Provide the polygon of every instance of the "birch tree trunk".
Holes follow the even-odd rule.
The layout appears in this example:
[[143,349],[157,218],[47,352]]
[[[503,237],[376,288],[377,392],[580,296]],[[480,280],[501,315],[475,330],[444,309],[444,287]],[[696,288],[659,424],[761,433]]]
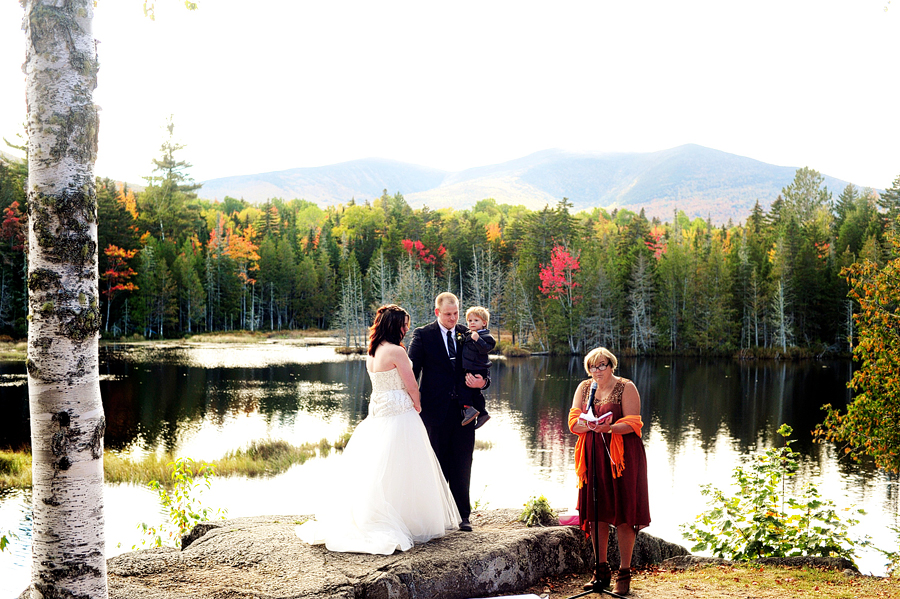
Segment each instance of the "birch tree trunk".
[[632,333],[631,338],[631,344],[633,348],[643,353],[653,348],[655,333],[651,318],[651,311],[654,292],[652,278],[647,262],[643,254],[639,254],[632,271],[633,286],[627,297],[627,304],[629,309]]
[[792,319],[788,312],[789,305],[784,280],[779,278],[773,298],[772,307],[776,338],[775,342],[782,347],[782,352],[786,352],[787,345],[793,342],[793,338]]
[[103,463],[104,414],[100,396],[97,339],[101,320],[98,300],[97,203],[93,172],[97,149],[98,117],[92,98],[98,67],[95,42],[92,36],[93,0],[26,0],[24,27],[26,34],[26,79],[29,176],[29,324],[27,361],[33,464],[33,514],[32,597],[77,597],[104,598],[108,596],[104,542]]

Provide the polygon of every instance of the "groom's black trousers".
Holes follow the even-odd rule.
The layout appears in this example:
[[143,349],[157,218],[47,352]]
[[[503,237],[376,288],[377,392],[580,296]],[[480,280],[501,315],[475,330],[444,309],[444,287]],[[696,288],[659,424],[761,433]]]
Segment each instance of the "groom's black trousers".
[[455,418],[447,417],[439,426],[425,422],[426,429],[432,446],[447,480],[462,519],[468,519],[471,511],[469,488],[470,484],[475,438],[474,422],[464,426],[460,425],[461,418]]

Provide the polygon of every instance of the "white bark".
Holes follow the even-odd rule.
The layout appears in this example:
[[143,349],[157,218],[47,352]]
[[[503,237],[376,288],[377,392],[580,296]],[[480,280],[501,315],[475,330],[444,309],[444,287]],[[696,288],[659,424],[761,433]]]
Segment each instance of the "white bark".
[[394,279],[391,267],[385,257],[383,248],[379,248],[378,252],[372,257],[369,267],[368,275],[374,300],[373,308],[377,308],[390,302],[393,292]]
[[639,254],[632,272],[633,286],[627,298],[627,303],[629,308],[632,333],[631,338],[631,346],[642,352],[650,350],[654,346],[655,330],[652,324],[651,316],[652,302],[654,293],[651,275],[648,265],[643,255]]
[[401,306],[410,314],[411,328],[421,326],[433,320],[433,298],[437,295],[433,277],[429,277],[410,255],[401,259],[392,290],[392,294],[387,300],[392,303],[396,303]]
[[468,289],[470,298],[463,303],[461,291],[460,301],[461,307],[481,306],[487,308],[491,315],[490,322],[491,328],[495,329],[495,336],[499,338],[499,328],[504,315],[504,302],[502,286],[504,275],[502,266],[489,245],[487,250],[477,249],[473,246],[473,264],[468,277]]
[[775,332],[775,343],[781,347],[784,353],[788,345],[793,343],[793,320],[789,312],[789,302],[786,289],[785,284],[783,279],[779,279],[776,286],[772,302],[772,309]]
[[27,362],[32,436],[33,474],[33,530],[32,597],[107,597],[103,505],[103,440],[105,420],[100,396],[97,337],[99,329],[96,198],[93,170],[97,146],[98,117],[92,98],[97,69],[96,50],[91,31],[93,0],[29,0],[25,3],[27,124],[29,139],[29,325]]

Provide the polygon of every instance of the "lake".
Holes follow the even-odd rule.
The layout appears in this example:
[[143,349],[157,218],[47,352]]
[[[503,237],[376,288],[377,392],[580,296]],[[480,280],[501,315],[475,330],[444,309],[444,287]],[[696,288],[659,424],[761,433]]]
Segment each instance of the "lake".
[[[812,444],[810,432],[821,419],[821,404],[843,405],[850,398],[845,385],[853,373],[851,361],[756,362],[715,359],[622,357],[618,374],[634,380],[641,394],[649,477],[652,525],[645,532],[686,546],[678,527],[705,509],[699,485],[711,482],[724,489],[730,485],[732,470],[748,455],[780,443],[777,427],[786,422],[795,429],[795,448],[804,455],[797,481],[815,481],[822,495],[842,507],[860,507],[868,511],[855,531],[870,535],[878,547],[890,548],[897,538],[886,527],[897,524],[898,498],[896,478],[868,466],[850,463],[833,445]],[[283,439],[295,444],[335,439],[365,418],[370,387],[362,356],[338,356],[331,347],[306,347],[299,344],[217,345],[158,344],[111,345],[101,348],[101,387],[107,420],[106,450],[136,456],[155,451],[170,451],[197,459],[211,460],[260,438]],[[476,435],[491,446],[475,452],[471,488],[472,501],[482,508],[520,507],[530,496],[543,494],[556,509],[574,508],[576,496],[573,453],[575,441],[565,422],[576,385],[586,377],[581,358],[543,357],[495,360],[487,402],[492,418]],[[227,508],[230,517],[258,514],[304,514],[313,511],[318,490],[326,486],[341,454],[331,453],[267,479],[219,478],[203,496],[204,506]],[[106,485],[107,556],[127,551],[140,540],[139,522],[159,523],[163,515],[154,492],[139,485]],[[30,492],[9,491],[0,496],[0,529],[16,533],[9,550],[0,554],[1,599],[14,598],[30,581]],[[0,424],[0,447],[20,447],[29,440],[26,375],[22,363],[0,363],[0,390],[5,417]],[[857,561],[862,572],[884,574],[884,557],[871,549]]]

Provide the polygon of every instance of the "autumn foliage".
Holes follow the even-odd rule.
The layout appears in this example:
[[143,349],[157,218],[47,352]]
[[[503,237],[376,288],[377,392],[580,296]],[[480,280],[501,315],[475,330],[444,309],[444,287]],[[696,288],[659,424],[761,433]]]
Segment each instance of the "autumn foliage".
[[409,239],[403,239],[401,243],[403,248],[408,255],[416,258],[422,264],[431,266],[436,265],[440,266],[440,261],[446,253],[446,249],[441,243],[434,254],[426,247],[423,242],[419,240],[413,241]]
[[100,278],[107,284],[102,293],[111,301],[115,295],[123,291],[132,291],[139,288],[132,282],[126,281],[137,273],[128,265],[128,260],[131,260],[137,254],[137,250],[126,250],[110,244],[103,252],[107,257],[108,268],[102,273]]
[[900,235],[888,233],[888,237],[893,245],[895,258],[881,269],[869,259],[842,270],[851,287],[850,295],[859,302],[860,310],[855,317],[858,328],[858,343],[853,353],[860,366],[854,373],[849,386],[856,394],[845,413],[826,405],[827,417],[815,432],[821,437],[846,444],[845,452],[856,458],[865,455],[872,457],[879,467],[900,473]]
[[4,239],[10,244],[9,249],[13,251],[22,251],[25,246],[26,232],[25,227],[26,217],[20,209],[18,201],[14,201],[2,211],[2,224],[0,224],[0,239]]
[[579,258],[561,246],[554,246],[551,252],[550,264],[540,264],[540,279],[541,283],[540,292],[550,299],[560,299],[564,297],[572,297],[573,290],[580,285],[574,278],[580,267]]

